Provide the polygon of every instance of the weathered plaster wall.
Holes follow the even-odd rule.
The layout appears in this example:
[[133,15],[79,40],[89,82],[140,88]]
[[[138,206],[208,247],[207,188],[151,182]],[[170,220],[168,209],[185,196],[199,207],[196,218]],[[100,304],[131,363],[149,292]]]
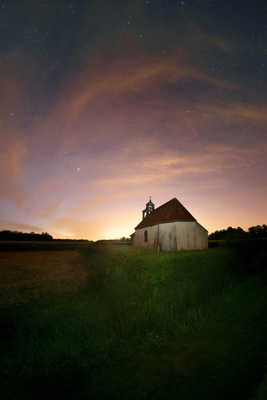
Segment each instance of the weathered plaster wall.
[[[135,233],[134,242],[134,246],[140,246],[148,248],[157,249],[158,227],[158,225],[153,225],[155,226],[148,227],[141,229],[136,230]],[[148,233],[148,240],[146,243],[144,240],[144,232],[147,231]]]
[[[136,230],[135,234],[134,243],[135,246],[140,246],[154,249],[158,249],[158,245],[161,251],[175,251],[180,250],[203,249],[208,248],[208,232],[199,224],[195,221],[189,222],[184,222],[180,221],[176,222],[166,223],[149,227]],[[148,241],[144,242],[144,231],[147,231],[148,235]]]

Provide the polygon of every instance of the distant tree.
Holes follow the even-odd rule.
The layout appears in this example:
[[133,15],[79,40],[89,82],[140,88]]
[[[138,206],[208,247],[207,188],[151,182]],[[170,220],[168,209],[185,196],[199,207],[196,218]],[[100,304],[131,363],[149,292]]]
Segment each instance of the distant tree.
[[226,229],[220,230],[218,232],[218,230],[214,232],[209,235],[209,239],[214,240],[236,240],[246,238],[248,235],[248,233],[244,231],[241,227],[234,228],[230,226]]
[[52,236],[46,232],[41,233],[41,234],[33,232],[28,233],[16,231],[2,230],[4,231],[0,231],[0,240],[4,240],[25,241],[49,241],[54,240]]
[[46,232],[42,232],[41,237],[42,239],[41,240],[49,241],[54,239],[53,238],[50,234],[49,234]]
[[244,231],[241,227],[234,228],[230,226],[226,229],[218,230],[214,232],[209,235],[209,239],[214,240],[233,240],[246,239],[244,238],[251,239],[258,239],[267,238],[267,224],[262,224],[264,225],[259,225],[250,227],[248,228],[248,232]]
[[267,225],[263,224],[261,227],[260,225],[249,227],[248,232],[249,230],[249,235],[253,238],[267,238]]

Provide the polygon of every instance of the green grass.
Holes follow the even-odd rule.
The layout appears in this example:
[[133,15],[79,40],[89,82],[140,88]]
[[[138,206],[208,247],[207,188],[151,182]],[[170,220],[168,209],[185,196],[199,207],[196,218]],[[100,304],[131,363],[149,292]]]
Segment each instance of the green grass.
[[[4,399],[46,399],[51,395],[69,399],[212,399],[263,399],[266,392],[266,381],[264,377],[267,358],[266,333],[266,273],[263,268],[258,268],[257,257],[243,257],[240,248],[219,247],[205,251],[158,254],[149,251],[126,246],[102,247],[91,246],[80,248],[87,277],[71,291],[49,291],[33,301],[30,295],[23,304],[2,305],[0,315],[1,391]],[[261,262],[266,262],[265,254],[261,248],[259,255]]]

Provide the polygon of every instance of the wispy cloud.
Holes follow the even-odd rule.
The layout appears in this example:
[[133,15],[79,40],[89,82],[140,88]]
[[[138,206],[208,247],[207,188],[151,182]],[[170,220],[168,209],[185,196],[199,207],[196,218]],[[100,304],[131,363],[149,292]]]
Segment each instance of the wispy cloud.
[[14,230],[26,232],[31,232],[40,233],[44,231],[43,229],[37,226],[28,224],[20,223],[15,222],[13,221],[2,219],[0,219],[0,229],[3,230]]
[[159,87],[164,84],[173,84],[197,81],[212,87],[224,89],[236,89],[238,85],[222,77],[215,77],[203,66],[197,65],[190,58],[190,52],[186,48],[178,49],[168,49],[168,53],[164,55],[148,55],[140,53],[125,56],[108,60],[104,56],[95,63],[89,61],[96,56],[90,52],[84,59],[84,66],[74,79],[62,89],[62,101],[54,111],[54,115],[50,116],[50,120],[62,116],[62,123],[69,128],[81,118],[87,108],[91,103],[95,108],[95,102],[111,101],[126,96],[130,93],[137,93],[144,92],[152,87]]
[[5,145],[6,148],[5,151],[0,154],[0,175],[1,191],[0,200],[7,200],[15,202],[18,206],[22,206],[23,203],[27,196],[26,192],[22,183],[21,178],[25,165],[27,153],[27,146],[23,140],[19,139],[13,143],[10,143],[9,146]]
[[233,121],[237,119],[255,121],[253,122],[266,123],[267,121],[267,105],[261,105],[257,106],[243,103],[234,103],[228,102],[224,106],[220,105],[210,105],[209,109],[209,113],[214,113],[225,118],[227,118]]
[[189,64],[183,56],[173,54],[162,58],[151,60],[139,64],[128,59],[124,64],[123,62],[115,63],[107,68],[95,81],[90,80],[90,71],[85,71],[83,80],[88,83],[81,88],[73,97],[74,98],[70,106],[72,116],[75,120],[81,114],[88,103],[97,96],[104,95],[108,95],[112,96],[120,95],[130,90],[138,91],[143,90],[148,86],[155,83],[155,79],[171,83],[175,83],[190,80],[197,80],[216,87],[231,89],[236,88],[236,85],[223,79],[216,78],[211,76],[207,73]]
[[0,164],[1,166],[5,171],[8,176],[15,180],[19,177],[23,169],[24,164],[27,153],[27,148],[24,142],[20,141],[15,143],[7,150],[7,151],[4,155],[0,156]]
[[143,185],[154,182],[157,183],[170,181],[179,176],[188,176],[193,175],[201,177],[207,174],[220,174],[227,170],[232,170],[236,168],[250,168],[255,165],[255,154],[259,151],[254,149],[248,148],[242,149],[224,145],[210,145],[203,148],[203,152],[188,152],[183,155],[178,155],[170,152],[167,154],[159,154],[152,156],[144,156],[137,160],[131,159],[130,163],[125,160],[125,166],[122,173],[118,174],[115,168],[113,172],[115,176],[98,180],[96,184],[103,185]]
[[218,34],[211,34],[206,33],[204,29],[198,24],[192,21],[188,21],[188,28],[191,33],[187,39],[192,42],[191,46],[195,48],[201,48],[209,46],[212,48],[216,48],[226,54],[232,53],[234,48],[233,43],[233,39],[231,42]]

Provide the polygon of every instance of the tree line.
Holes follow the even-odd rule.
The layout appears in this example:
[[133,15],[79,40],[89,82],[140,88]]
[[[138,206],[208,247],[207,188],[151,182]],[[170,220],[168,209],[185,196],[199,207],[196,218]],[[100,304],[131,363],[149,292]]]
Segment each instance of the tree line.
[[54,240],[52,236],[46,232],[42,232],[41,234],[33,232],[27,233],[18,231],[2,230],[4,231],[0,231],[0,240],[4,240],[25,241],[49,241]]
[[267,225],[263,224],[264,225],[260,225],[249,227],[247,232],[240,227],[234,228],[230,226],[226,229],[220,230],[218,230],[214,232],[209,235],[209,239],[214,240],[229,240],[250,239],[260,239],[267,238]]

